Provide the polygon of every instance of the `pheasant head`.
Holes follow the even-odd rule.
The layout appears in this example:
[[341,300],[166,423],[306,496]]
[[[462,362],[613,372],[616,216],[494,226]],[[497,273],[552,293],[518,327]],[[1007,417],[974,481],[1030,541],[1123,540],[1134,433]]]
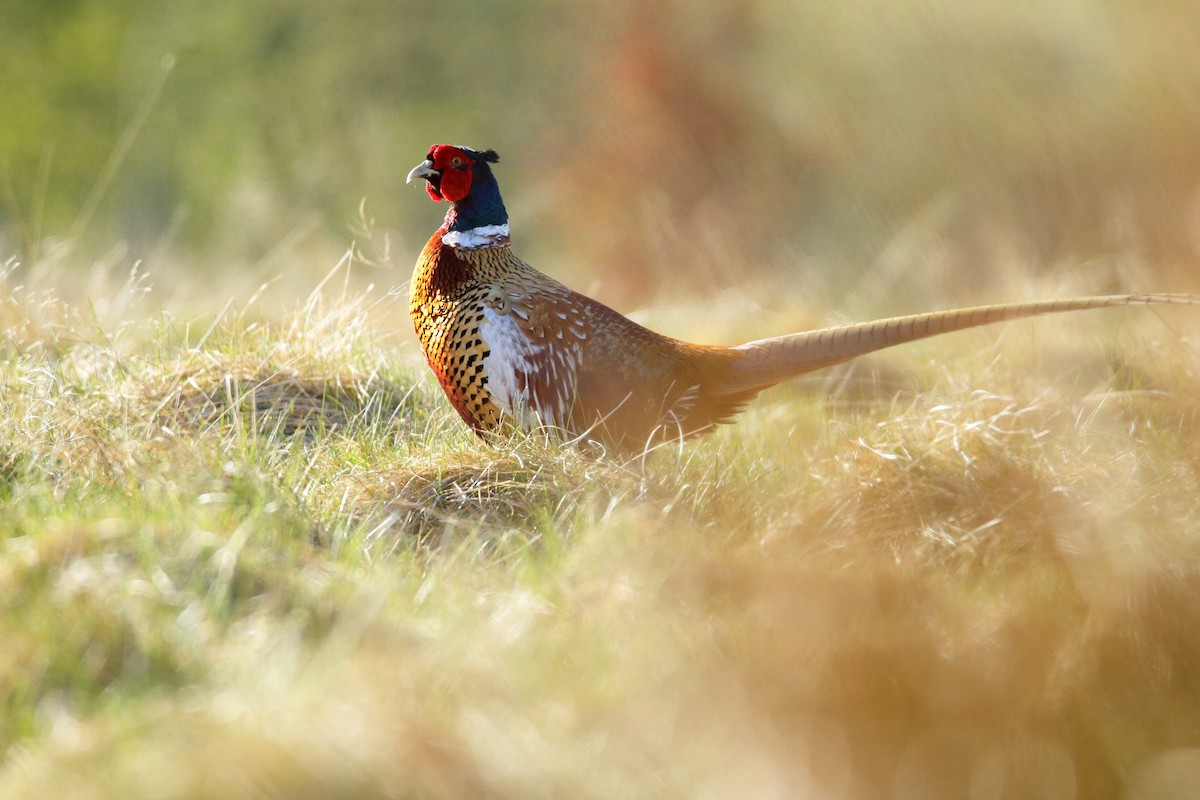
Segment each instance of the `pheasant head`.
[[424,161],[412,169],[407,176],[408,184],[419,178],[425,179],[427,192],[436,202],[447,201],[452,205],[445,219],[443,242],[453,246],[476,246],[507,240],[509,233],[508,218],[498,186],[489,165],[498,162],[500,156],[493,150],[478,151],[468,147],[442,144],[432,146]]

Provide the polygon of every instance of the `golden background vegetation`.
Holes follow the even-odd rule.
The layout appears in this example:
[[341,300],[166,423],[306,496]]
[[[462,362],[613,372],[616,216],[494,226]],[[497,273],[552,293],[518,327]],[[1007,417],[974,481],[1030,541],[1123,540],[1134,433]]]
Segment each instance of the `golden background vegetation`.
[[[1047,7],[982,0],[968,2],[858,0],[841,4],[730,0],[661,3],[523,0],[492,9],[461,0],[435,3],[347,0],[234,4],[80,0],[51,4],[19,2],[7,13],[0,54],[0,104],[7,110],[0,140],[7,250],[32,255],[51,241],[86,233],[105,251],[120,239],[151,273],[184,259],[206,274],[282,267],[263,263],[285,243],[291,256],[337,253],[351,237],[361,201],[381,229],[395,231],[403,267],[437,218],[422,194],[403,187],[404,175],[432,142],[449,141],[500,150],[502,184],[524,244],[568,275],[594,281],[615,300],[642,302],[682,272],[694,286],[735,285],[748,274],[817,272],[811,280],[845,290],[898,241],[944,252],[944,276],[965,291],[989,289],[989,261],[1015,253],[1037,270],[1066,261],[1091,263],[1097,286],[1118,281],[1107,259],[1139,254],[1166,280],[1189,272],[1197,252],[1200,13],[1186,3],[1065,0]],[[93,208],[87,202],[128,127],[152,94],[148,117]]]

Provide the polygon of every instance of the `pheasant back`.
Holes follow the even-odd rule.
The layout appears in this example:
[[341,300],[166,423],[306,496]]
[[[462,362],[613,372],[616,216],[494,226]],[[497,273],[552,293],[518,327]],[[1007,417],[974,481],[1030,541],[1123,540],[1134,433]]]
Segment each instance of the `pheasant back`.
[[441,230],[429,240],[415,270],[411,288],[410,313],[429,364],[456,411],[468,425],[480,432],[499,430],[505,423],[553,428],[571,437],[587,438],[626,449],[667,437],[692,435],[729,419],[756,391],[722,392],[740,355],[729,348],[694,345],[657,334],[547,276],[516,257],[508,245],[469,249],[445,246]]

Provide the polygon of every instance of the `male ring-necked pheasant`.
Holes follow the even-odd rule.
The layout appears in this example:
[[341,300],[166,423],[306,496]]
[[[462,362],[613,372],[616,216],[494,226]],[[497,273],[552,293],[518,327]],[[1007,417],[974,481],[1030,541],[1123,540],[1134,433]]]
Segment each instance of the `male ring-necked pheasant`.
[[442,144],[431,148],[425,160],[409,172],[407,180],[424,179],[432,199],[451,203],[443,224],[428,241],[414,268],[409,309],[429,363],[458,414],[479,433],[500,429],[507,419],[525,427],[540,425],[630,452],[668,438],[687,437],[728,421],[760,391],[789,378],[902,343],[995,322],[1052,313],[1132,304],[1200,303],[1200,295],[1132,294],[969,308],[906,316],[795,333],[734,346],[699,346],[660,335],[534,269],[511,251],[508,217],[490,165],[499,161],[496,152]]

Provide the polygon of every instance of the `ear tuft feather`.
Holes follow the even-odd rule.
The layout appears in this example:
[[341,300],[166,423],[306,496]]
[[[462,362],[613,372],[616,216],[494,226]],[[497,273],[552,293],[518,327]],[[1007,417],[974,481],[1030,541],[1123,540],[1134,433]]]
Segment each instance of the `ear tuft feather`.
[[499,160],[499,154],[494,150],[490,149],[485,151],[476,151],[472,153],[473,158],[477,161],[492,163],[497,163]]

